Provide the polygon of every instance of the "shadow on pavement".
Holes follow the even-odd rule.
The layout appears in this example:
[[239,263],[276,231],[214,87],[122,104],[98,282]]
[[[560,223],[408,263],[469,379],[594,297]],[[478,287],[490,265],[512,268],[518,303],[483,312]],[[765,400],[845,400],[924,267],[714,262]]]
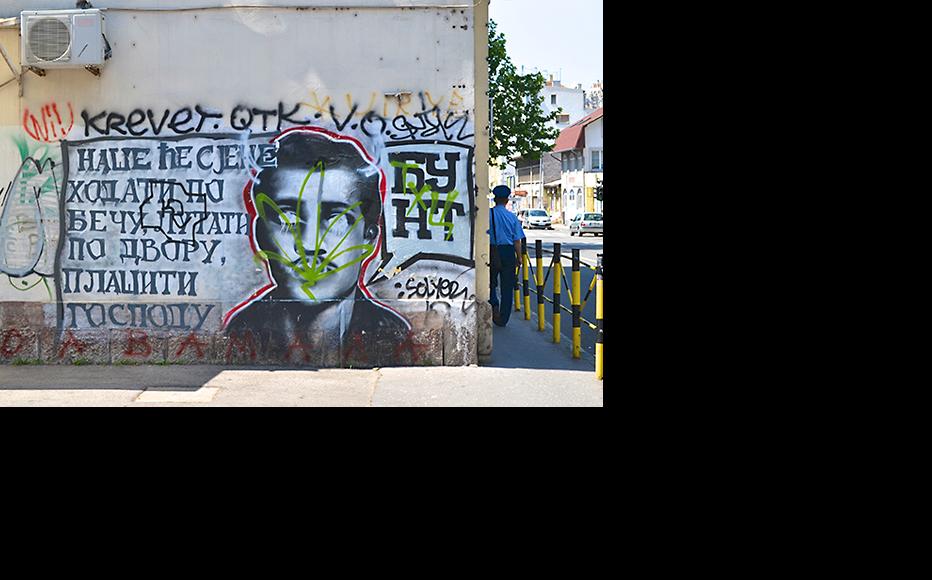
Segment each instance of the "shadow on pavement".
[[536,315],[532,315],[532,320],[525,320],[523,311],[513,313],[506,327],[493,326],[493,351],[491,357],[479,366],[514,369],[518,368],[548,370],[573,370],[595,373],[595,362],[585,351],[580,359],[572,359],[572,345],[564,336],[559,344],[552,343],[552,330],[549,326],[542,332],[537,331]]
[[85,366],[53,365],[29,366],[0,366],[0,390],[148,390],[185,392],[198,390],[209,383],[224,371],[265,371],[269,372],[299,370],[316,372],[317,368],[281,366],[272,367],[252,366],[178,365],[168,366],[146,365],[133,366],[105,365],[89,365]]

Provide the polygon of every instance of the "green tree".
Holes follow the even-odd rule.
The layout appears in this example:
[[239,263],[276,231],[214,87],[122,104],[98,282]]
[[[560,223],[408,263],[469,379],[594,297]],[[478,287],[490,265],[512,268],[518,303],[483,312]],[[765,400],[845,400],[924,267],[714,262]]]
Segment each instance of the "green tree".
[[489,165],[506,166],[498,160],[519,156],[537,160],[543,153],[551,150],[555,139],[559,136],[559,130],[546,124],[556,118],[559,110],[547,115],[542,108],[543,98],[541,91],[545,83],[543,75],[539,73],[523,75],[517,72],[507,53],[505,35],[497,32],[496,22],[489,20],[489,97],[491,102],[492,134],[490,141]]

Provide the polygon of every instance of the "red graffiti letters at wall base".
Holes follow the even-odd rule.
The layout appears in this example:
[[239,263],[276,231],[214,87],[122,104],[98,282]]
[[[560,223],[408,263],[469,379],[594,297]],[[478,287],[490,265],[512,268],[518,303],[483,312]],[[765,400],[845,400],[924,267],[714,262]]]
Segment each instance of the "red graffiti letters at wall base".
[[140,357],[145,358],[151,356],[153,350],[148,336],[145,332],[132,330],[128,330],[127,343],[123,352],[124,356]]
[[175,353],[175,357],[181,357],[189,347],[194,347],[196,356],[199,359],[203,359],[205,355],[204,348],[207,347],[207,343],[200,341],[195,333],[191,333],[181,344]]
[[367,353],[367,346],[363,338],[361,333],[354,333],[351,338],[350,344],[345,348],[343,354],[344,362],[348,361],[352,363],[368,364],[369,360]]
[[237,354],[241,354],[245,351],[248,351],[248,359],[253,362],[257,360],[257,346],[254,335],[248,330],[244,333],[230,333],[225,357],[227,364],[231,363],[234,355],[234,348]]
[[10,358],[20,353],[26,345],[26,340],[22,333],[15,329],[10,329],[3,333],[2,341],[0,341],[0,355],[6,358]]
[[65,355],[69,350],[73,350],[78,355],[83,354],[87,347],[86,343],[76,338],[71,331],[66,331],[65,338],[60,347],[58,353],[58,359],[64,359]]
[[404,353],[410,353],[411,360],[409,361],[413,364],[420,364],[423,358],[423,353],[429,346],[421,344],[414,340],[414,336],[412,332],[409,332],[405,338],[395,349],[393,354],[396,360],[399,360]]
[[313,350],[313,346],[305,342],[299,335],[295,335],[286,352],[284,360],[287,362],[292,360],[292,353],[297,352],[301,355],[303,355],[303,361],[305,364],[310,363]]

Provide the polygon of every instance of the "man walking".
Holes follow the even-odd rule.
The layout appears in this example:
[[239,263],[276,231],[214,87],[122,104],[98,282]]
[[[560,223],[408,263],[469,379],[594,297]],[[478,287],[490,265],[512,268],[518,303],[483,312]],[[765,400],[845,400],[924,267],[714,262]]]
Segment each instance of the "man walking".
[[[496,325],[505,327],[510,317],[513,305],[513,296],[517,280],[516,274],[517,260],[521,252],[521,240],[525,238],[522,226],[516,216],[505,208],[512,192],[506,185],[500,185],[492,189],[496,204],[490,211],[490,234],[491,246],[490,251],[499,253],[501,270],[491,269],[490,274],[491,285],[490,302],[493,308],[493,321]],[[496,287],[500,288],[501,300],[497,294]]]

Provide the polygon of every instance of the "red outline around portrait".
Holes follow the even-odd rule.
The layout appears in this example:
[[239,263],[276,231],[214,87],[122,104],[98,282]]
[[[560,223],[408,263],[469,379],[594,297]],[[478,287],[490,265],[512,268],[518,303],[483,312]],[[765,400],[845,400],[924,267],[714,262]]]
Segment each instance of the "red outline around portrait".
[[[366,271],[374,259],[378,256],[381,249],[383,233],[384,214],[387,180],[385,173],[376,160],[370,155],[361,142],[352,137],[341,135],[329,130],[317,127],[297,127],[286,130],[272,139],[269,143],[275,143],[289,133],[299,131],[320,133],[329,139],[337,141],[349,141],[358,149],[369,163],[379,171],[379,186],[382,210],[378,226],[377,243],[372,253],[363,261],[357,282],[357,286],[368,299],[376,305],[398,316],[407,326],[410,331],[411,325],[405,317],[390,307],[376,300],[369,291],[364,282]],[[272,276],[269,261],[262,258],[265,268],[265,274],[269,280],[269,284],[260,289],[247,299],[230,310],[224,317],[222,329],[226,329],[232,319],[247,306],[260,299],[276,288],[277,284]],[[258,215],[252,196],[253,179],[250,179],[243,191],[245,206],[250,219],[249,239],[251,248],[255,256],[259,251],[255,241],[255,231]],[[256,176],[257,172],[252,169],[252,175]]]

